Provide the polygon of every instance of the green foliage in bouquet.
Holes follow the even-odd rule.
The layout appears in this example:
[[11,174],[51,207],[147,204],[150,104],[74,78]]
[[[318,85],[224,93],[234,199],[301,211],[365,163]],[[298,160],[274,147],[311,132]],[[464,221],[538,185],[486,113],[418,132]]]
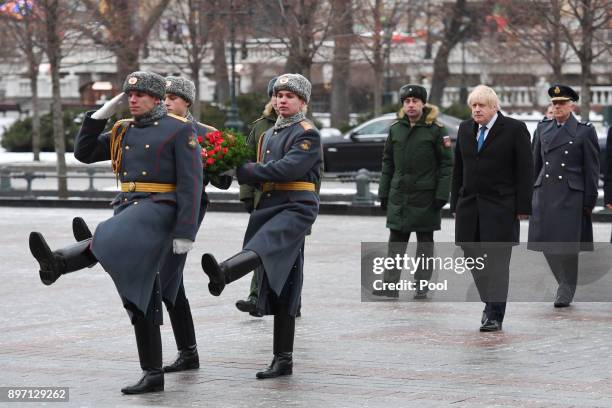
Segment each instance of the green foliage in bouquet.
[[245,135],[231,130],[224,129],[220,131],[208,132],[205,137],[198,136],[198,141],[202,148],[201,152],[203,164],[207,173],[213,175],[219,174],[225,171],[238,167],[247,161],[253,154],[252,149],[247,145]]

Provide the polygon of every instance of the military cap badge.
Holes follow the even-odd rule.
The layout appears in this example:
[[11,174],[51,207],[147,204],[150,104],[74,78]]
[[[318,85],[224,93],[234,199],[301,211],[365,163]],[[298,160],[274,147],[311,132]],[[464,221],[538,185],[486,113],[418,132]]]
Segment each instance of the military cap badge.
[[166,87],[170,87],[172,84],[173,83],[169,80],[167,80],[166,83]]
[[133,85],[137,83],[138,79],[137,77],[130,77],[128,80],[128,84]]
[[560,92],[561,92],[559,87],[557,87],[559,86],[555,87],[554,92],[556,94],[560,94]]
[[287,84],[289,82],[289,78],[287,77],[282,77],[277,81],[281,84]]

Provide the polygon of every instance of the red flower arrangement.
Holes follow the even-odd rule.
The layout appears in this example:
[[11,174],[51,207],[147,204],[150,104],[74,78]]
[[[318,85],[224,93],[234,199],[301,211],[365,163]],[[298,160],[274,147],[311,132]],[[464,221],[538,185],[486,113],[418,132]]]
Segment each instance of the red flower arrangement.
[[209,132],[203,137],[199,135],[197,139],[202,149],[201,154],[204,167],[207,173],[212,174],[219,174],[225,171],[238,167],[248,160],[251,155],[251,150],[247,144],[245,138],[242,134],[227,130]]

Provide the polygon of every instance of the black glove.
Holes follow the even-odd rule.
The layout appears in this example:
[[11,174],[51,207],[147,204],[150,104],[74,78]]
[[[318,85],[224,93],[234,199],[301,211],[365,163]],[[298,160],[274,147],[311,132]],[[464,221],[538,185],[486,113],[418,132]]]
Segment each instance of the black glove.
[[254,201],[252,198],[248,198],[244,200],[243,199],[243,203],[246,211],[250,214],[253,212],[254,208]]
[[387,210],[388,198],[386,197],[381,197],[380,200],[380,205],[382,209],[386,211]]
[[432,204],[433,209],[439,210],[443,208],[446,205],[447,201],[445,200],[435,198]]

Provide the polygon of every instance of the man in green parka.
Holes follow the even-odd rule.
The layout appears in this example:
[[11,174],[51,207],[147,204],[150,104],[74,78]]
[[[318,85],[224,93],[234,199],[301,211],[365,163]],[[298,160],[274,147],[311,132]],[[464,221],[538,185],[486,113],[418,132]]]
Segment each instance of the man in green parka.
[[[417,239],[417,256],[433,257],[433,231],[440,230],[441,220],[440,211],[447,202],[449,197],[453,164],[453,159],[450,136],[446,128],[437,121],[438,108],[432,105],[426,105],[427,93],[424,87],[409,84],[401,87],[399,92],[402,108],[398,114],[398,120],[391,125],[384,150],[381,175],[378,194],[381,206],[387,213],[387,226],[390,230],[388,257],[394,257],[405,253],[411,233],[416,231]],[[385,271],[382,289],[374,290],[373,295],[397,298],[399,295],[393,284],[399,281],[401,270],[394,269]],[[416,284],[415,299],[425,299],[427,291],[426,284],[421,285],[421,281],[429,281],[433,270],[426,268],[419,268],[415,273],[413,280]]]

